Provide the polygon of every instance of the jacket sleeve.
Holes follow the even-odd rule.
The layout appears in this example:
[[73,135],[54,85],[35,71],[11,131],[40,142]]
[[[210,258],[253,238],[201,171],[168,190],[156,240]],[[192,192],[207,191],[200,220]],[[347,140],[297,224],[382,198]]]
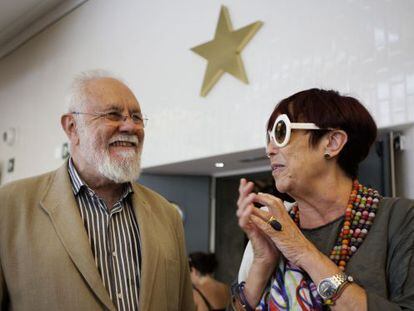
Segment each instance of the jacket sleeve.
[[[7,310],[9,302],[8,303],[9,298],[8,297],[7,288],[3,272],[2,260],[0,256],[0,310]],[[0,228],[4,228],[4,226],[3,222],[5,218],[3,213],[4,207],[4,203],[6,199],[5,195],[6,191],[2,187],[0,190],[0,202],[4,202],[3,203],[0,207]],[[1,240],[0,243],[0,253],[2,252],[1,247]],[[1,234],[1,229],[0,231],[0,236]]]
[[0,262],[0,310],[7,310],[8,308],[8,298],[7,289],[4,278],[3,273],[2,265],[1,264],[1,259]]
[[185,242],[184,232],[182,220],[176,211],[176,221],[175,219],[176,226],[177,238],[179,243],[180,253],[181,279],[180,286],[181,287],[180,294],[180,302],[181,306],[180,306],[179,310],[188,310],[190,311],[195,310],[194,300],[193,299],[192,286],[189,269],[188,259],[186,251]]
[[388,258],[387,270],[389,295],[388,299],[380,296],[373,293],[367,292],[368,306],[368,311],[375,310],[393,311],[402,310],[414,310],[414,202],[407,200],[399,200],[396,204],[407,204],[409,208],[405,208],[406,212],[398,217],[400,221],[394,221],[392,216],[390,220],[390,226],[392,234],[389,238],[390,244],[388,251]]

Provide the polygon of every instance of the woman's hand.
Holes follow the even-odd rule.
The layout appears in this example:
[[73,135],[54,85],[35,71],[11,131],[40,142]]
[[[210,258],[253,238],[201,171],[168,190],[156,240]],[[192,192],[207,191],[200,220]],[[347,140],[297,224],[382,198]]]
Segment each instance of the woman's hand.
[[253,251],[253,261],[248,272],[244,292],[246,298],[250,305],[254,307],[258,304],[268,281],[277,264],[280,253],[275,246],[274,242],[250,219],[257,209],[253,203],[257,195],[252,192],[254,185],[252,182],[247,182],[244,178],[240,180],[238,205],[237,213],[239,225],[247,235],[251,243]]
[[252,192],[254,185],[252,182],[248,182],[243,177],[240,181],[239,192],[239,197],[237,203],[238,207],[237,212],[238,221],[239,225],[247,235],[252,245],[254,257],[253,261],[258,264],[263,265],[263,267],[269,266],[273,269],[276,265],[279,253],[274,244],[271,240],[255,223],[251,221],[251,217],[258,209],[255,207],[253,202],[256,200],[257,194],[253,193]]
[[[279,251],[290,261],[296,265],[303,268],[303,261],[310,257],[307,256],[319,253],[315,246],[309,241],[306,238],[291,218],[289,214],[286,210],[282,200],[269,194],[259,193],[252,198],[252,202],[256,202],[264,205],[269,208],[269,212],[256,209],[251,213],[250,218],[253,225],[257,228],[271,240]],[[268,221],[271,216],[275,217],[278,222],[282,225],[282,231],[277,231],[268,224]]]

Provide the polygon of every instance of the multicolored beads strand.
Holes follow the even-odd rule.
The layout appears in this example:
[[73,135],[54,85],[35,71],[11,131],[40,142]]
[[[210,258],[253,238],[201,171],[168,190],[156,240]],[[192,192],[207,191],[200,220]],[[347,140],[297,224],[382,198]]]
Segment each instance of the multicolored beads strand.
[[[370,229],[375,218],[379,202],[382,198],[379,193],[375,190],[364,186],[356,180],[353,183],[353,188],[349,198],[348,204],[345,213],[345,218],[336,242],[330,254],[330,259],[337,264],[342,271],[344,271],[347,263],[352,256],[358,249],[366,237]],[[296,203],[291,210],[290,215],[295,222],[299,227],[299,209]]]

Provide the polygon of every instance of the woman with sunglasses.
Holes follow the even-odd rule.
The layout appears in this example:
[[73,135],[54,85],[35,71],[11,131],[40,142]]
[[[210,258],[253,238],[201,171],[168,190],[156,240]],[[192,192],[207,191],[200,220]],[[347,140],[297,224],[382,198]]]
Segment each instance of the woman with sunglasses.
[[[237,215],[239,224],[250,240],[243,259],[238,283],[232,287],[233,300],[232,307],[237,310],[414,310],[414,201],[396,198],[384,198],[378,192],[359,183],[357,177],[358,165],[367,155],[376,137],[377,128],[370,114],[358,100],[332,91],[310,89],[293,95],[281,101],[270,116],[267,127],[267,152],[278,192],[289,194],[295,201],[289,208],[279,199],[269,194],[251,192],[254,184],[243,179],[240,183]],[[255,209],[255,204],[265,205],[267,209]]]

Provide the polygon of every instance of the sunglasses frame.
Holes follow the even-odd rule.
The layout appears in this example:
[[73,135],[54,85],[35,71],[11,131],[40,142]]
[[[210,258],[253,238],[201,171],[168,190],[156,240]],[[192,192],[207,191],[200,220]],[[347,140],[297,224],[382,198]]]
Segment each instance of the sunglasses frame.
[[[271,131],[267,131],[269,137],[269,141],[267,141],[267,144],[269,144],[270,140],[278,147],[280,148],[284,147],[289,143],[292,129],[311,130],[322,130],[316,124],[312,123],[301,123],[291,122],[286,114],[281,114],[275,120]],[[284,139],[283,142],[279,143],[277,142],[275,134],[276,129],[276,125],[281,121],[285,122],[286,129],[286,134]]]

